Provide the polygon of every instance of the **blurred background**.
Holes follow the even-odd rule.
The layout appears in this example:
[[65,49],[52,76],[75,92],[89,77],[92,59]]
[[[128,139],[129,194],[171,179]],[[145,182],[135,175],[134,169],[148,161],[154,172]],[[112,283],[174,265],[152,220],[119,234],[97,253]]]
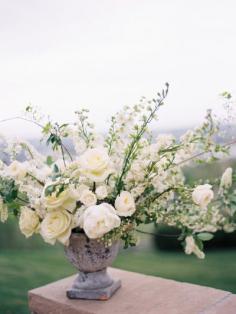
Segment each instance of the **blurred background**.
[[[18,116],[27,105],[31,104],[39,107],[43,113],[52,115],[54,120],[61,122],[72,122],[74,111],[86,106],[91,112],[91,119],[101,132],[105,132],[107,119],[124,105],[133,104],[142,96],[153,97],[157,91],[161,89],[167,80],[170,84],[170,92],[166,104],[159,113],[159,120],[153,127],[156,132],[170,132],[180,136],[187,128],[196,126],[203,120],[206,110],[211,107],[221,119],[225,114],[219,94],[227,90],[235,96],[236,57],[236,39],[235,1],[205,0],[157,0],[128,0],[124,1],[112,0],[66,0],[14,0],[8,1],[0,0],[0,103],[1,113],[0,120]],[[184,255],[174,237],[164,236],[168,234],[176,234],[176,230],[168,229],[164,226],[148,226],[147,230],[156,233],[155,237],[142,235],[139,247],[121,252],[114,266],[129,270],[228,290],[236,293],[236,274],[235,270],[236,256],[236,234],[218,234],[207,250],[206,260]],[[27,290],[74,273],[75,271],[66,260],[61,246],[52,247],[44,244],[40,238],[35,237],[27,241],[19,232],[15,221],[11,220],[8,224],[0,224],[0,314],[15,314],[27,313]],[[6,123],[0,123],[0,133],[6,136],[27,138],[37,145],[40,131],[35,126],[14,120]],[[226,166],[236,166],[235,149],[231,158],[213,164],[209,167],[200,166],[186,170],[187,179],[220,175]],[[229,137],[236,133],[233,125]]]

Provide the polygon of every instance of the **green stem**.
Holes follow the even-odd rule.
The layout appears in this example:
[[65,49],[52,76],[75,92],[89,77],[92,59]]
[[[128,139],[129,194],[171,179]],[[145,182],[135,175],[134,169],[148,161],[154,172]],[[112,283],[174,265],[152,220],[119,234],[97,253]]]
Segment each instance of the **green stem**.
[[41,181],[31,174],[27,172],[28,177],[29,176],[37,182],[42,186],[46,185]]
[[137,145],[145,131],[147,126],[153,119],[156,113],[156,112],[163,103],[163,102],[166,97],[168,93],[168,84],[165,92],[165,94],[163,90],[163,95],[159,100],[155,100],[156,104],[154,108],[151,112],[149,116],[143,123],[140,129],[137,134],[134,138],[130,145],[130,147],[125,157],[123,165],[121,174],[117,181],[116,186],[117,191],[116,196],[120,193],[122,180],[128,169],[130,162],[129,162],[135,150]]
[[149,232],[144,231],[139,229],[136,229],[134,230],[140,233],[148,235],[155,236],[155,237],[158,236],[173,238],[178,238],[179,236],[180,235],[165,234],[161,234]]

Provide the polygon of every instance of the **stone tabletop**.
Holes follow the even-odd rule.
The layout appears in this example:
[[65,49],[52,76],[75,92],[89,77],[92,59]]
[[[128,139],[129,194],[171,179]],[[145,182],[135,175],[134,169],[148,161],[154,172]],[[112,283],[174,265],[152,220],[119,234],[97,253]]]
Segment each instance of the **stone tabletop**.
[[38,314],[112,314],[181,314],[236,314],[236,295],[226,291],[186,283],[178,282],[161,278],[134,273],[112,268],[108,269],[112,276],[122,280],[122,287],[110,300],[106,301],[70,300],[66,297],[66,290],[70,287],[76,276],[72,276],[33,290],[29,291],[29,306],[31,313]]

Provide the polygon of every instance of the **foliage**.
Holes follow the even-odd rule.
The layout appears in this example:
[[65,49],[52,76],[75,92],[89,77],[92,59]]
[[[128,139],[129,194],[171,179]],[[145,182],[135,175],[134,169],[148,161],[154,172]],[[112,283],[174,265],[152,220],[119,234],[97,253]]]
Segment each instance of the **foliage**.
[[[160,134],[155,138],[151,131],[152,123],[158,120],[158,112],[163,105],[170,89],[168,84],[154,99],[148,100],[144,97],[134,106],[127,106],[111,118],[111,124],[106,135],[97,134],[94,127],[89,121],[88,110],[83,109],[76,112],[76,119],[74,123],[64,123],[60,124],[41,114],[31,106],[26,107],[26,115],[23,119],[34,123],[42,129],[43,139],[52,150],[48,156],[41,155],[26,141],[6,141],[4,149],[11,159],[10,165],[0,163],[0,208],[1,220],[5,223],[9,210],[19,216],[20,231],[27,237],[39,232],[45,241],[52,244],[58,241],[65,245],[69,243],[71,232],[85,232],[89,238],[104,241],[104,245],[110,245],[115,239],[122,239],[126,248],[137,243],[138,225],[153,222],[178,227],[181,231],[179,238],[187,254],[193,253],[203,259],[203,242],[211,240],[217,229],[232,233],[236,228],[236,195],[235,188],[236,176],[232,168],[227,168],[220,179],[200,181],[187,183],[183,171],[184,167],[196,163],[204,163],[209,164],[217,159],[228,155],[230,146],[235,143],[236,139],[224,144],[219,144],[216,137],[220,131],[220,124],[209,109],[201,126],[187,132],[178,139],[170,134]],[[232,100],[230,93],[222,93],[223,98]],[[18,157],[23,155],[26,159],[19,163]]]

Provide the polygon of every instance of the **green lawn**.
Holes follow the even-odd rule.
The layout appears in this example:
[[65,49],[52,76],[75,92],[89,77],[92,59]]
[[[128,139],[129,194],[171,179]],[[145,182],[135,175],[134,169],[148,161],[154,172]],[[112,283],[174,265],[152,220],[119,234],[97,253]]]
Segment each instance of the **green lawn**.
[[[187,256],[180,252],[161,252],[148,249],[139,250],[135,249],[131,249],[128,251],[121,251],[121,252],[114,264],[115,267],[147,274],[205,285],[227,290],[236,293],[236,274],[235,270],[236,254],[235,250],[209,251],[205,260],[199,260],[192,256]],[[32,249],[0,249],[0,314],[19,314],[28,313],[27,306],[27,291],[35,287],[43,285],[54,280],[62,278],[72,274],[76,271],[73,268],[65,258],[62,247],[48,247],[43,245],[42,248]]]

